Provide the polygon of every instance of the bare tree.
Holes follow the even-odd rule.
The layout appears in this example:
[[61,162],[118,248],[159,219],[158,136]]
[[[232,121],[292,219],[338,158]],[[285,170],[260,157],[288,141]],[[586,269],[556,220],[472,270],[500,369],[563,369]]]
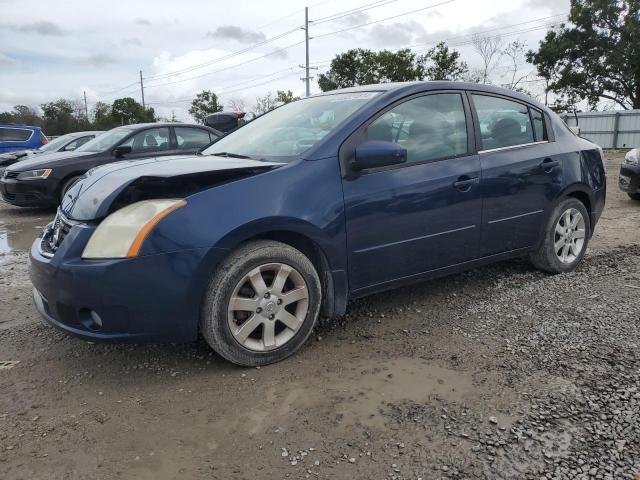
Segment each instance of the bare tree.
[[231,98],[228,103],[230,109],[234,111],[235,112],[244,112],[245,110],[245,102],[243,99],[239,98]]
[[503,51],[503,42],[500,36],[482,36],[478,34],[474,34],[472,40],[475,51],[481,56],[483,64],[481,75],[481,82],[484,84],[490,83],[489,78],[498,65]]
[[278,102],[276,97],[274,97],[272,93],[268,92],[265,96],[256,98],[256,103],[253,108],[253,112],[254,116],[258,116],[272,110],[278,106]]
[[520,91],[523,89],[519,86],[529,75],[529,73],[521,74],[520,72],[520,63],[524,60],[525,56],[526,42],[523,42],[516,40],[507,45],[502,52],[505,56],[509,58],[509,69],[507,73],[510,82],[504,85],[504,86],[513,90]]

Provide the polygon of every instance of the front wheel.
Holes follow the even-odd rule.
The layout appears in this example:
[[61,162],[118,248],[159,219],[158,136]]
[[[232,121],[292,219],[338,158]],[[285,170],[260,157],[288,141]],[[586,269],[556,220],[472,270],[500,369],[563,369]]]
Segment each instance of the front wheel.
[[583,203],[574,198],[568,198],[561,201],[554,210],[545,229],[543,242],[537,250],[530,255],[531,261],[538,269],[551,273],[561,273],[573,271],[581,261],[584,256],[591,233],[589,215]]
[[279,242],[260,240],[242,246],[221,263],[211,278],[202,309],[201,318],[201,332],[205,339],[216,352],[229,361],[242,366],[260,366],[283,360],[298,350],[310,335],[319,315],[322,293],[319,277],[311,261],[299,251],[290,246]]
[[66,180],[61,189],[60,194],[59,201],[61,205],[62,202],[67,192],[80,177],[79,176],[75,176],[70,178]]

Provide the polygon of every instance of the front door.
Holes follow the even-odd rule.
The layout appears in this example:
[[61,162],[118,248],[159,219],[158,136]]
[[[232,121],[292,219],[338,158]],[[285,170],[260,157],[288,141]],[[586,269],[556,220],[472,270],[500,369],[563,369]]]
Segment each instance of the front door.
[[550,143],[543,113],[525,104],[500,97],[473,93],[472,98],[476,114],[480,140],[479,153],[482,170],[481,188],[483,200],[483,218],[481,255],[485,256],[533,246],[538,241],[554,202],[562,188],[562,160],[556,156],[555,145]]
[[440,92],[415,97],[392,106],[368,124],[360,134],[363,140],[378,140],[396,142],[407,148],[408,163],[399,166],[377,169],[346,176],[343,182],[351,290],[356,292],[473,259],[477,256],[480,235],[481,199],[479,188],[480,164],[478,157],[473,151],[468,107],[465,96],[459,92]]

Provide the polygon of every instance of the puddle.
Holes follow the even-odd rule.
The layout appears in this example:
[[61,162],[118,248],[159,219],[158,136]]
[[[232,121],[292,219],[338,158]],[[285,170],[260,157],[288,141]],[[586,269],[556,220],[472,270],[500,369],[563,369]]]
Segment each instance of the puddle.
[[0,254],[15,251],[28,251],[36,237],[38,236],[44,227],[50,220],[41,216],[37,218],[23,220],[17,225],[11,225],[0,222]]

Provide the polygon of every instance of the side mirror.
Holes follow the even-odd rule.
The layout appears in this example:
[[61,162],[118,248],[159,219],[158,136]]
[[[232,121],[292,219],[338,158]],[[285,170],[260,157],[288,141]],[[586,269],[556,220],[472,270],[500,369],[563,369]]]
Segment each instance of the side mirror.
[[116,158],[121,158],[125,155],[129,154],[132,150],[132,146],[119,146],[115,148],[113,152]]
[[570,126],[569,128],[576,136],[580,136],[581,130],[579,126]]
[[356,147],[355,158],[351,163],[351,168],[355,171],[401,164],[407,162],[407,149],[396,143],[384,141],[368,140]]

